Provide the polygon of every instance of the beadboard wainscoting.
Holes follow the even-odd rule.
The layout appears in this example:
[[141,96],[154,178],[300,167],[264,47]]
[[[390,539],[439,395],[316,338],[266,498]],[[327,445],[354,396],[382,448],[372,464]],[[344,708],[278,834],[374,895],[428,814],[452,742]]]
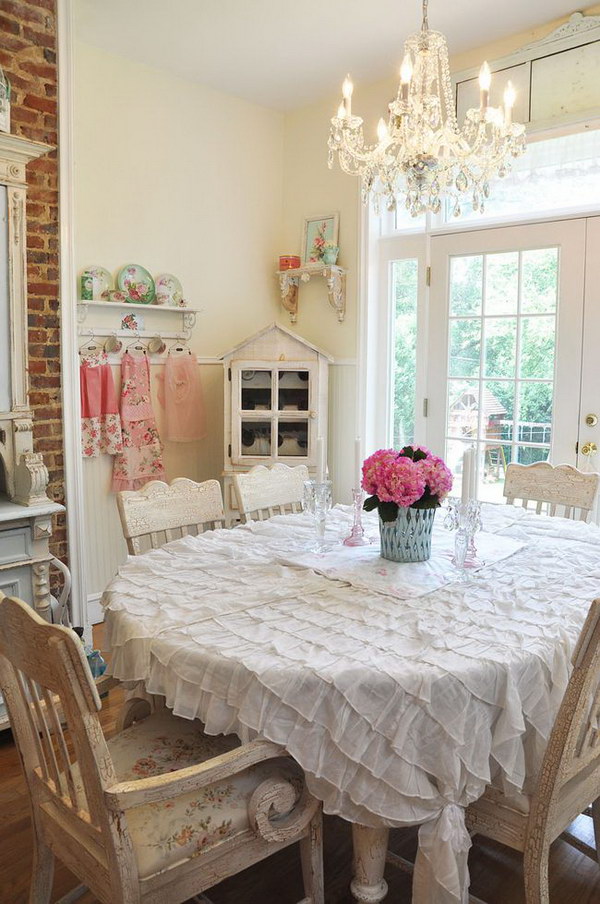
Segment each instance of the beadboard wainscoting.
[[351,491],[355,482],[355,439],[357,435],[357,386],[356,361],[352,359],[338,359],[329,370],[329,440],[328,461],[334,501],[349,504],[353,501]]

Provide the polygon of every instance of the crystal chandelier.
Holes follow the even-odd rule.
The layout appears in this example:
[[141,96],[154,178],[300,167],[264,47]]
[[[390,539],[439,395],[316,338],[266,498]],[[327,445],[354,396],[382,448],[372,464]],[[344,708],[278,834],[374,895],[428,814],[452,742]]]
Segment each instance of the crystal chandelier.
[[493,108],[489,103],[491,72],[486,61],[479,74],[480,107],[468,110],[461,130],[458,125],[455,111],[446,40],[441,33],[429,30],[427,11],[428,0],[423,0],[423,18],[421,31],[409,37],[405,43],[397,97],[389,104],[389,120],[379,119],[376,145],[365,144],[362,119],[352,113],[351,101],[353,86],[348,75],[343,84],[343,101],[332,120],[328,143],[330,169],[337,154],[342,171],[360,176],[364,203],[372,194],[376,211],[383,197],[389,211],[395,209],[398,196],[404,194],[406,207],[414,217],[428,210],[438,214],[444,196],[449,199],[453,215],[459,217],[463,203],[471,204],[474,210],[482,212],[490,191],[490,179],[497,175],[503,178],[510,169],[510,159],[523,153],[525,146],[525,127],[511,120],[516,95],[511,82],[505,87],[503,108]]

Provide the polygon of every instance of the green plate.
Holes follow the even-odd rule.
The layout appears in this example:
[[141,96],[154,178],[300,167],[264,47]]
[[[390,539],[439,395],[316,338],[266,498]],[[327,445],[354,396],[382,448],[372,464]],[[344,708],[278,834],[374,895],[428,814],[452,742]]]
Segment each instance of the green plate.
[[143,304],[149,304],[153,303],[156,293],[154,281],[149,271],[140,265],[132,264],[126,264],[119,272],[117,276],[117,282],[118,286],[122,291],[126,292],[130,301],[134,303]]

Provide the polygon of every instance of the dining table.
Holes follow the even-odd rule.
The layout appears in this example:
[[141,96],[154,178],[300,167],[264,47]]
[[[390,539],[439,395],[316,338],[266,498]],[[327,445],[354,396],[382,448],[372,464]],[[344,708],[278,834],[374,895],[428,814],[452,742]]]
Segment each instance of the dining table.
[[413,904],[463,904],[468,901],[470,836],[465,825],[465,809],[492,784],[522,808],[534,788],[544,749],[570,674],[570,659],[591,600],[600,593],[600,530],[596,525],[543,515],[519,507],[483,503],[475,566],[464,570],[452,564],[455,538],[441,509],[434,522],[431,559],[420,563],[397,563],[381,558],[376,512],[362,518],[369,544],[353,548],[341,544],[352,526],[352,508],[338,504],[328,513],[325,550],[314,551],[314,520],[306,513],[285,515],[188,536],[127,560],[102,596],[113,675],[121,681],[143,682],[149,694],[162,695],[176,716],[201,720],[210,735],[237,733],[241,739],[261,736],[285,747],[306,773],[308,786],[327,812],[352,822],[354,849],[353,898],[364,904],[376,904],[387,896],[384,869],[389,829],[419,825],[413,881]]

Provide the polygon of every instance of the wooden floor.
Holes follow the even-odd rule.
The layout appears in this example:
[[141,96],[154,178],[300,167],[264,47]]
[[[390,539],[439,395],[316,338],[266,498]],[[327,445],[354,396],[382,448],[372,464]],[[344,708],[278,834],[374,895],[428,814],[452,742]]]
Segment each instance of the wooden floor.
[[[27,904],[31,869],[31,837],[28,799],[16,751],[9,732],[0,733],[0,904]],[[209,892],[213,904],[293,904],[303,897],[298,850],[294,846],[223,882]],[[476,839],[470,857],[471,893],[490,904],[524,904],[520,855],[491,842]],[[551,904],[600,904],[600,867],[560,839],[553,847],[551,857]],[[351,827],[341,819],[325,817],[326,904],[352,904],[353,900],[348,890],[351,876]],[[390,888],[385,904],[403,904],[411,900],[410,877],[394,868],[388,868],[385,875]],[[416,849],[416,831],[393,831],[390,845],[393,850],[412,860]],[[114,732],[115,718],[121,703],[121,692],[115,689],[104,703],[102,722],[107,736]],[[56,901],[79,882],[58,862],[51,901]],[[591,820],[581,816],[576,828],[578,834],[592,844]],[[82,904],[92,904],[97,900],[90,893],[81,899]]]

